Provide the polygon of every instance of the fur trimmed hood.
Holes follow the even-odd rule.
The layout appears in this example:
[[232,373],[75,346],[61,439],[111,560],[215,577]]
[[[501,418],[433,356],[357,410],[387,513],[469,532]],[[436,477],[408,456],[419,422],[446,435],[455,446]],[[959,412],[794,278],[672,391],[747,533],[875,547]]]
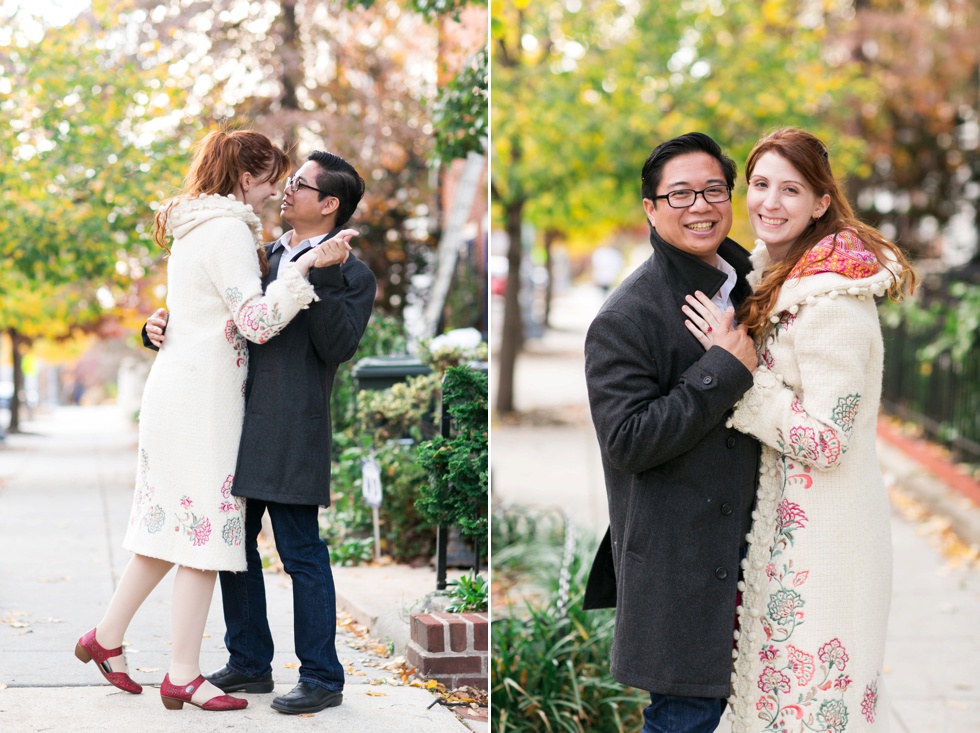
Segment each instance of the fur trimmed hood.
[[216,194],[201,194],[195,197],[180,197],[168,204],[167,229],[175,238],[183,238],[198,226],[213,219],[231,217],[243,221],[250,229],[257,246],[262,241],[262,227],[260,219],[254,212],[251,206],[236,199],[233,195],[223,196]]
[[[855,279],[833,272],[824,272],[799,278],[788,280],[782,286],[770,319],[778,323],[779,313],[786,311],[795,314],[801,304],[812,304],[817,297],[828,297],[832,299],[843,296],[852,296],[860,299],[883,295],[901,272],[901,266],[890,258],[883,267],[875,274],[865,278]],[[753,270],[747,279],[754,289],[761,281],[763,273],[773,262],[763,241],[756,239],[756,247],[751,254]]]

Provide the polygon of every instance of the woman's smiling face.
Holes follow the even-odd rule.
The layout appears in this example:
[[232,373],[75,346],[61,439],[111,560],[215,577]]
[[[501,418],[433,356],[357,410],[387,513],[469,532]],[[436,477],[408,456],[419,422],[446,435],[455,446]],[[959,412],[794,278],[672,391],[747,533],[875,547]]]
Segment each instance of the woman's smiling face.
[[771,257],[780,261],[813,220],[825,212],[830,202],[830,196],[826,194],[818,197],[799,172],[788,160],[774,152],[767,152],[758,159],[749,179],[746,201],[751,223],[758,237],[765,242]]

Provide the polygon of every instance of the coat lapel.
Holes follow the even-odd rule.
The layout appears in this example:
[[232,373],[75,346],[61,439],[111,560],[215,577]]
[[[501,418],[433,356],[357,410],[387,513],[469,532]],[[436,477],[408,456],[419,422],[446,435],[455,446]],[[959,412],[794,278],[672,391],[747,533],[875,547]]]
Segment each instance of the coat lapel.
[[[285,251],[282,247],[273,251],[276,241],[263,245],[266,249],[268,261],[269,271],[268,275],[263,279],[263,290],[272,282],[276,280],[277,278],[280,261]],[[336,235],[342,229],[339,227],[335,227],[314,244],[292,252],[290,261],[294,261],[314,246],[318,245]]]

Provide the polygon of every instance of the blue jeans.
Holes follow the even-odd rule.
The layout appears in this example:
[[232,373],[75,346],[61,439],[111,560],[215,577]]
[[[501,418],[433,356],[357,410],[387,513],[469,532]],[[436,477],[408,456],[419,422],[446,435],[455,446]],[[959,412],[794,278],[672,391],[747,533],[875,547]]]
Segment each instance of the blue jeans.
[[293,591],[295,652],[300,661],[299,680],[337,692],[344,688],[344,671],[336,653],[336,599],[328,548],[319,535],[318,506],[283,504],[251,499],[247,502],[245,530],[246,573],[219,572],[226,628],[225,642],[230,654],[229,669],[250,677],[259,677],[271,673],[274,645],[268,622],[264,581],[257,540],[264,511],[269,511],[277,549],[285,570],[291,576]]
[[726,706],[727,701],[722,698],[691,697],[650,693],[651,705],[643,709],[644,724],[641,733],[711,733],[716,730]]

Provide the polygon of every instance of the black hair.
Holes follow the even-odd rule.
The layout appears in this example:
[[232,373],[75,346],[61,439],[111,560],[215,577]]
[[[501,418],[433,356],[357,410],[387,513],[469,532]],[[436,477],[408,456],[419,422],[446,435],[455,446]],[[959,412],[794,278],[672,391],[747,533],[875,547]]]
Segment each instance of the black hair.
[[365,191],[365,183],[352,165],[338,155],[322,151],[314,151],[306,159],[317,163],[320,169],[316,177],[316,185],[320,192],[319,201],[328,196],[335,196],[340,200],[335,226],[339,227],[344,225],[354,213]]
[[642,170],[642,198],[653,199],[661,182],[663,169],[669,160],[681,155],[695,153],[706,153],[720,162],[728,187],[733,189],[737,171],[736,163],[724,153],[718,143],[706,134],[698,132],[690,132],[662,143],[656,147],[646,160]]

